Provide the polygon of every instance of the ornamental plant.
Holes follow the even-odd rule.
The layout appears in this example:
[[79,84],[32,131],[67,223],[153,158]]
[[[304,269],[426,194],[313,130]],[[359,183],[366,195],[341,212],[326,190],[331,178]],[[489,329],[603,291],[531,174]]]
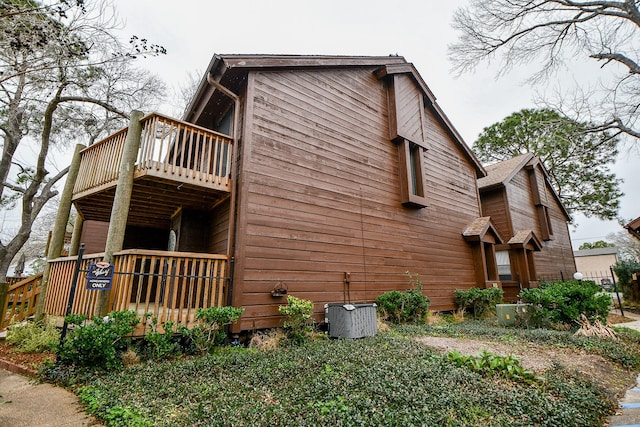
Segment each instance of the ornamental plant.
[[522,300],[533,305],[533,310],[531,314],[531,319],[536,326],[569,325],[578,325],[580,321],[580,315],[583,314],[591,321],[599,320],[605,324],[611,307],[611,297],[601,292],[601,287],[592,281],[583,280],[579,281],[572,281],[542,282],[539,288],[529,289],[523,289],[519,295]]
[[483,317],[495,310],[495,305],[501,302],[503,297],[503,290],[499,288],[491,288],[485,289],[475,288],[471,288],[466,290],[454,290],[454,299],[457,306],[466,312],[471,314],[473,318],[478,319]]
[[71,364],[82,367],[111,370],[122,366],[120,354],[127,349],[130,342],[129,336],[134,330],[140,319],[134,311],[113,311],[103,318],[94,317],[90,323],[80,324],[85,320],[84,316],[70,316],[66,318],[69,323],[74,323],[77,327],[71,330],[58,350],[58,360],[65,364]]
[[278,312],[285,317],[284,326],[286,336],[293,344],[300,344],[308,340],[308,334],[312,331],[311,318],[313,311],[313,301],[298,298],[290,294],[287,298],[287,305],[282,305],[278,307]]
[[200,308],[196,310],[196,325],[189,329],[185,327],[179,327],[178,332],[185,336],[198,354],[203,355],[209,353],[216,346],[222,345],[226,337],[225,326],[237,322],[245,309],[229,306],[219,307]]
[[408,270],[406,273],[411,284],[415,288],[403,292],[394,290],[380,295],[376,298],[376,303],[383,319],[399,324],[406,323],[424,323],[427,315],[430,302],[429,298],[421,293],[423,286],[419,274],[412,275]]

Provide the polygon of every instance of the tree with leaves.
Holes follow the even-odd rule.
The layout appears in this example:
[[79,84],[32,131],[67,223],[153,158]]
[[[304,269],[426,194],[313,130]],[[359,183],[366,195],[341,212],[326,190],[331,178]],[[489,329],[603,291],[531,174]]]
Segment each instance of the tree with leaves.
[[610,169],[617,153],[617,140],[606,131],[596,132],[589,132],[590,124],[577,122],[562,115],[555,111],[546,109],[537,110],[525,109],[512,114],[501,121],[485,128],[473,145],[474,150],[481,160],[488,163],[506,160],[521,154],[531,152],[539,156],[549,173],[551,183],[566,209],[570,212],[579,212],[588,217],[593,216],[603,219],[616,219],[622,193],[619,188],[620,181]]
[[599,241],[591,242],[586,242],[580,245],[578,249],[581,250],[598,249],[614,247],[616,246],[615,244],[607,242],[602,240],[597,240]]
[[638,0],[609,1],[605,0],[584,1],[568,0],[470,0],[468,6],[459,9],[454,13],[453,26],[459,33],[459,39],[449,47],[450,58],[457,72],[473,70],[480,62],[497,62],[500,75],[504,75],[515,66],[536,63],[540,65],[531,77],[532,82],[547,80],[559,71],[566,71],[567,64],[575,64],[578,60],[595,61],[601,64],[601,75],[589,88],[582,85],[550,102],[574,117],[585,117],[587,122],[594,122],[594,131],[611,130],[613,136],[626,134],[636,138],[640,137],[640,110],[637,106],[640,95],[640,51],[638,43],[640,32],[640,10]]
[[88,144],[125,125],[130,110],[152,107],[151,100],[159,100],[165,88],[155,76],[133,67],[133,61],[142,56],[163,54],[165,49],[134,36],[125,44],[116,36],[119,23],[112,5],[105,0],[65,0],[42,2],[35,0],[11,0],[0,2],[0,141],[2,145],[2,157],[0,161],[0,206],[5,217],[10,210],[19,211],[20,221],[16,230],[4,226],[0,235],[0,283],[4,282],[9,265],[30,237],[34,223],[48,201],[57,195],[56,185],[65,177],[67,169],[57,170],[51,158],[52,149],[61,149],[78,142]]

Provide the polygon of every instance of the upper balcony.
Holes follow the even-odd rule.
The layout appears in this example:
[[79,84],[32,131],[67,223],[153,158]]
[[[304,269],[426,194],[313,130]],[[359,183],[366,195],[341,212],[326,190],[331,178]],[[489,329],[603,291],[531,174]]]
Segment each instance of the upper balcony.
[[[134,174],[134,183],[128,222],[133,225],[155,225],[168,220],[180,207],[202,210],[209,210],[230,193],[231,183],[232,139],[228,136],[191,124],[153,113],[141,119],[142,133]],[[124,149],[127,132],[127,127],[82,150],[80,167],[73,193],[73,202],[86,220],[109,221],[122,154]]]

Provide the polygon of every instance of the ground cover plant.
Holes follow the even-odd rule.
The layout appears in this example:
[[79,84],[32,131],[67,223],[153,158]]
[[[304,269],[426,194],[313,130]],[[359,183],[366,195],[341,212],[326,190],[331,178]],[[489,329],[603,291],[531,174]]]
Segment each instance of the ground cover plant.
[[[95,375],[78,393],[93,413],[106,420],[108,425],[138,425],[179,426],[184,425],[287,426],[445,425],[522,426],[600,426],[615,407],[615,402],[602,389],[557,365],[529,382],[474,371],[466,366],[458,366],[445,355],[439,355],[413,338],[414,333],[426,333],[428,326],[412,326],[360,340],[337,340],[309,341],[299,346],[285,346],[272,351],[238,348],[224,348],[206,356],[170,362],[142,364],[106,375]],[[514,360],[503,361],[500,366],[517,366]]]

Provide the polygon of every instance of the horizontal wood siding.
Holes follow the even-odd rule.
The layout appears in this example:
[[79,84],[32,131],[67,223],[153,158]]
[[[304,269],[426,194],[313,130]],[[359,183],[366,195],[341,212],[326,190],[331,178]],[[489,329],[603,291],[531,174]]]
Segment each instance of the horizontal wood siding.
[[508,202],[506,199],[506,193],[503,187],[480,193],[482,208],[482,215],[491,217],[495,224],[498,232],[505,241],[511,238],[514,234],[511,228],[510,223],[508,207]]
[[[235,282],[243,295],[234,301],[246,307],[241,322],[242,329],[276,326],[280,323],[277,306],[287,300],[272,297],[270,292],[278,282],[284,282],[291,294],[314,301],[317,318],[321,320],[323,303],[348,302],[372,302],[381,292],[411,287],[405,272],[419,273],[434,309],[453,309],[453,289],[473,287],[475,280],[471,249],[460,235],[464,227],[479,214],[474,171],[430,111],[426,111],[429,150],[425,154],[429,207],[422,209],[404,208],[400,201],[397,148],[389,139],[386,90],[385,84],[374,77],[372,69],[331,70],[257,73],[250,79],[247,111],[252,112],[249,135],[244,135],[242,183]],[[351,273],[348,287],[344,282],[345,272]]]
[[228,199],[219,205],[213,210],[210,228],[208,252],[211,253],[226,253],[227,250],[229,219],[229,199]]
[[[543,241],[543,250],[534,253],[536,273],[538,277],[560,278],[562,272],[565,278],[570,279],[575,271],[575,265],[566,218],[557,201],[554,197],[547,197],[546,202],[548,206],[553,232],[553,240]],[[526,229],[531,229],[541,240],[542,232],[537,209],[534,204],[531,186],[526,169],[521,169],[508,184],[509,202],[514,231]],[[538,183],[541,194],[550,194],[550,189],[543,179],[539,179]]]

